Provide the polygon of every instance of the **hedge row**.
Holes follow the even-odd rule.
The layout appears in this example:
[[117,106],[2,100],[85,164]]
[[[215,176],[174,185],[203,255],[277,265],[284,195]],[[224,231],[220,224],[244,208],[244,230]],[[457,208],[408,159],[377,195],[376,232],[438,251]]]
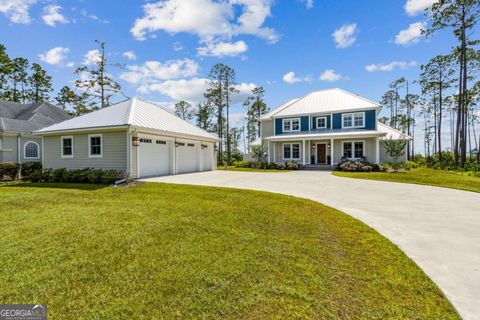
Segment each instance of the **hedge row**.
[[292,170],[297,170],[299,167],[298,163],[294,162],[287,162],[275,163],[273,162],[269,163],[259,162],[259,163],[252,161],[237,161],[233,163],[233,165],[238,168],[258,168],[263,169]]
[[7,180],[5,179],[13,180],[17,179],[21,169],[21,177],[29,177],[33,171],[40,170],[42,166],[41,162],[26,162],[21,164],[8,162],[6,163],[0,163],[0,180]]
[[104,170],[88,168],[73,170],[68,170],[64,168],[59,169],[36,170],[28,177],[33,182],[58,182],[89,183],[112,184],[121,178],[121,173],[116,170]]

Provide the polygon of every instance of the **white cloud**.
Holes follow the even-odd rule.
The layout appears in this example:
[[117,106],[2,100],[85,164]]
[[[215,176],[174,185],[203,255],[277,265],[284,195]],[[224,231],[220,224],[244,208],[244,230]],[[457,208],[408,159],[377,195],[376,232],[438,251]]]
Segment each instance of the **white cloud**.
[[414,61],[406,62],[408,61],[393,61],[387,64],[371,64],[366,66],[366,70],[370,72],[380,71],[385,72],[390,72],[397,68],[404,69],[411,67],[416,66],[416,62]]
[[336,44],[337,49],[338,48],[345,48],[350,46],[354,44],[356,40],[356,38],[355,34],[357,31],[357,26],[355,22],[351,24],[344,25],[337,30],[336,29],[332,35]]
[[[280,38],[274,29],[262,26],[270,13],[272,0],[232,0],[224,1],[202,0],[166,0],[153,3],[148,3],[143,6],[144,16],[135,20],[134,24],[130,31],[137,40],[145,40],[148,34],[161,30],[173,34],[184,32],[197,35],[203,41],[218,39],[229,39],[233,36],[244,34],[253,35],[265,39],[269,42],[275,42]],[[239,16],[235,14],[241,10]]]
[[45,7],[44,6],[43,13],[44,13],[42,17],[44,23],[50,26],[55,27],[57,23],[65,24],[70,22],[69,21],[69,20],[59,12],[62,10],[62,7],[57,5],[50,5]]
[[197,48],[197,51],[200,56],[214,56],[218,57],[231,56],[236,56],[245,52],[249,49],[247,45],[244,41],[238,41],[233,43],[229,42],[207,43],[206,46]]
[[[204,93],[208,87],[209,80],[205,78],[193,78],[189,79],[167,80],[168,81],[145,84],[139,87],[138,91],[144,94],[148,94],[154,92],[162,94],[176,101],[183,100],[188,101],[192,103],[196,103],[204,100]],[[232,104],[235,104],[243,102],[247,96],[251,94],[251,90],[257,86],[255,83],[239,83],[236,87],[239,93],[232,95]]]
[[405,5],[405,9],[406,13],[410,16],[415,16],[425,11],[425,9],[429,8],[438,0],[408,0]]
[[402,30],[397,34],[395,38],[395,42],[397,45],[401,45],[406,46],[417,43],[419,42],[421,37],[422,37],[422,32],[426,27],[426,23],[424,22],[417,22],[409,25],[410,26],[406,29]]
[[307,9],[312,9],[314,5],[314,0],[305,0],[306,5]]
[[158,82],[158,80],[168,80],[194,76],[197,74],[199,66],[196,62],[190,59],[185,59],[181,60],[170,60],[163,63],[156,61],[148,61],[141,65],[133,65],[127,66],[127,72],[123,73],[120,77],[127,82],[135,84],[147,85]]
[[129,60],[136,60],[136,55],[134,51],[130,50],[131,51],[127,51],[122,54],[122,56],[128,59]]
[[70,51],[70,48],[56,47],[44,53],[39,55],[40,60],[53,65],[60,64],[66,57]]
[[175,42],[173,45],[173,50],[176,51],[182,51],[184,49],[183,45],[179,42]]
[[12,23],[29,24],[31,20],[29,13],[30,6],[34,5],[38,0],[0,0],[0,13],[2,13],[8,18],[9,18]]
[[311,76],[299,77],[292,71],[289,72],[282,76],[283,81],[289,84],[294,84],[294,83],[311,81]]
[[98,62],[101,58],[101,54],[99,50],[98,49],[94,49],[87,52],[84,56],[83,64],[88,65],[92,65]]
[[67,67],[72,68],[76,65],[75,64],[74,62],[70,62],[66,64]]
[[333,82],[338,81],[343,79],[342,75],[336,73],[334,69],[327,69],[329,70],[325,70],[320,76],[319,79],[323,81]]

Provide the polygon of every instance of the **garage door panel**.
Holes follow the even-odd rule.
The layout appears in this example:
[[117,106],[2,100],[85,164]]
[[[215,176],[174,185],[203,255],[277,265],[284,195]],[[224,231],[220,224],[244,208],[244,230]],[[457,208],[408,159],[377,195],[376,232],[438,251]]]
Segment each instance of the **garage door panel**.
[[177,153],[178,173],[183,173],[194,172],[198,171],[199,166],[198,151],[199,143],[191,141],[179,141],[177,149]]
[[203,171],[209,171],[213,170],[213,157],[214,151],[213,144],[211,143],[204,143],[202,147],[202,157],[203,167]]
[[140,141],[138,158],[139,166],[139,173],[140,177],[156,176],[161,175],[165,175],[170,173],[170,152],[171,142],[158,136],[140,136]]

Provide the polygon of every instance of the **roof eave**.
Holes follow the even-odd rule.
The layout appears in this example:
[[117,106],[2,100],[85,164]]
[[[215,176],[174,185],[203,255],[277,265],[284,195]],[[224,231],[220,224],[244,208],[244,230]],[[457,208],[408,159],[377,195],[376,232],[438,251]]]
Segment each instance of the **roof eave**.
[[96,127],[74,128],[70,129],[52,130],[44,131],[41,129],[37,131],[33,132],[35,135],[53,135],[65,133],[83,132],[98,131],[98,130],[107,131],[123,129],[128,129],[130,125],[121,125],[117,126],[100,126]]
[[343,138],[365,138],[378,137],[382,137],[387,134],[383,132],[373,131],[369,131],[367,132],[355,132],[333,133],[306,134],[292,135],[287,135],[283,136],[283,135],[272,136],[264,138],[265,140],[276,141],[288,140],[303,139],[309,139],[316,138],[320,139]]

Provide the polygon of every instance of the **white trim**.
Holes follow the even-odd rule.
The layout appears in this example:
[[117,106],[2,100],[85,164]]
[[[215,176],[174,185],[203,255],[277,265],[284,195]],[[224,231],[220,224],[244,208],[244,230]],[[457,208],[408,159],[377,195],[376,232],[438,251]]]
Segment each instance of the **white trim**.
[[41,147],[42,145],[41,152],[41,158],[42,168],[45,168],[45,164],[44,151],[44,138],[42,135],[41,140]]
[[304,167],[306,163],[305,162],[305,140],[301,140],[303,141],[303,148],[302,152],[303,158],[303,165]]
[[126,175],[128,177],[130,177],[132,172],[132,141],[131,134],[130,130],[127,130],[127,171],[128,171]]
[[[282,146],[282,160],[300,160],[300,150],[299,151],[299,157],[297,158],[293,158],[293,145],[298,145],[300,149],[300,143],[296,142],[297,143],[293,142],[295,143],[283,143]],[[290,158],[285,158],[284,149],[285,151],[285,145],[289,145],[290,147]]]
[[[346,143],[350,143],[352,147],[352,157],[347,158],[347,159],[352,160],[357,160],[362,158],[363,157],[365,157],[365,149],[366,145],[365,144],[365,140],[347,140],[345,141],[341,141],[342,152],[341,153],[341,158],[345,158],[344,153],[344,144]],[[363,145],[362,150],[362,157],[356,157],[355,156],[355,146],[354,144],[358,142],[361,142]]]
[[21,134],[18,134],[17,137],[17,162],[20,163],[21,161]]
[[[366,122],[366,113],[364,112],[354,112],[350,113],[342,113],[342,129],[345,128],[349,129],[356,128],[365,128]],[[358,126],[356,126],[355,123],[355,115],[362,114],[363,124],[364,125]],[[346,115],[347,116],[351,116],[352,118],[352,126],[345,126],[344,124]]]
[[[88,154],[89,158],[103,158],[103,144],[104,146],[103,134],[89,134],[88,137]],[[91,152],[91,138],[95,138],[93,137],[100,137],[100,154],[98,155],[92,155]]]
[[[276,142],[273,142],[273,162],[276,162]],[[269,144],[271,143],[269,142],[268,142]]]
[[[62,136],[60,137],[61,143],[61,158],[68,159],[70,159],[74,157],[74,140],[73,136]],[[64,139],[71,139],[72,143],[71,142],[72,154],[70,155],[64,155]]]
[[[326,142],[317,142],[319,143],[315,143],[316,147],[315,156],[315,164],[328,164],[328,153],[327,155],[328,147],[328,143]],[[323,163],[319,163],[318,154],[318,150],[319,150],[318,146],[322,144],[325,145],[325,162]]]
[[[285,132],[297,132],[301,131],[301,118],[297,117],[299,118],[292,118],[282,119],[282,133]],[[294,120],[298,120],[298,125],[299,123],[298,130],[294,130],[293,127],[293,121],[296,121]],[[285,124],[286,122],[290,122],[290,130],[285,130]]]
[[[34,141],[28,141],[24,143],[23,150],[23,158],[26,159],[33,159],[37,160],[41,158],[40,155],[40,147],[38,143]],[[37,149],[37,156],[35,157],[27,157],[26,150],[27,145],[29,144],[32,143],[36,145]]]
[[[320,116],[315,118],[316,124],[316,129],[326,129],[327,127],[327,117],[325,116]],[[321,126],[321,128],[318,124],[318,120],[320,119],[324,119],[325,120],[324,122],[324,126]]]
[[336,164],[334,160],[335,155],[334,150],[334,140],[332,137],[330,140],[331,150],[331,154],[330,165],[332,165],[332,166]]
[[377,137],[376,139],[375,137],[375,144],[376,148],[375,153],[375,163],[378,164],[380,163],[380,146],[379,141],[381,140]]

